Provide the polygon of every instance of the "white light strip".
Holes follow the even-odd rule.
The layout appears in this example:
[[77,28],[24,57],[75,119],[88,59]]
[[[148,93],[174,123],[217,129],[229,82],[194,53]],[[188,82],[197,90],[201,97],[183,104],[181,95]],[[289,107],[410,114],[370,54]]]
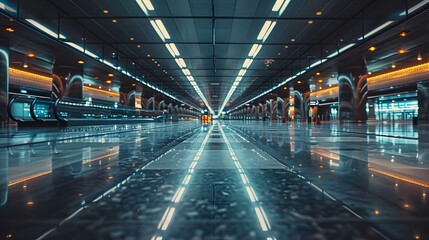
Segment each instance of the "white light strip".
[[241,69],[238,74],[238,76],[244,76],[247,71],[247,69]]
[[274,22],[272,22],[267,32],[264,36],[262,40],[264,43],[274,28],[276,24],[275,20]]
[[54,38],[66,39],[66,37],[64,35],[60,34],[59,35],[53,31],[46,27],[40,23],[32,19],[24,19],[32,25]]
[[150,20],[150,22],[152,26],[155,30],[157,34],[158,34],[162,41],[165,41],[165,38],[160,30],[156,24],[154,20]]
[[272,22],[273,21],[268,20],[266,21],[265,22],[257,37],[257,40],[262,40],[264,38],[267,33],[268,29],[269,29]]
[[165,39],[170,39],[170,36],[162,21],[163,20],[158,19],[156,20],[155,21],[155,22],[157,26],[161,32]]
[[139,6],[142,11],[147,15],[148,15],[148,9],[144,3],[143,4],[142,0],[136,0],[136,2]]
[[241,67],[245,68],[249,68],[253,61],[253,59],[251,59],[247,58],[243,64],[243,66]]
[[286,9],[289,4],[291,0],[286,0],[282,7],[281,8],[279,12],[279,16],[281,16]]
[[144,3],[147,9],[152,11],[155,10],[153,5],[152,4],[150,0],[143,0]]
[[165,46],[169,52],[173,57],[174,59],[176,56],[176,55],[169,44],[167,43],[166,42]]
[[[422,1],[416,5],[412,7],[409,9],[408,10],[408,14],[409,14],[419,9],[428,3],[429,3],[429,0],[426,0]],[[401,13],[400,12],[400,16],[402,16],[406,15],[406,11],[405,11]]]
[[175,44],[173,43],[169,43],[169,45],[175,55],[176,56],[180,56],[180,53],[177,48]]
[[250,51],[249,52],[248,56],[253,57],[255,57],[257,54],[257,49],[261,47],[263,45],[257,44],[253,44],[253,45]]
[[82,47],[72,42],[64,42],[68,45],[88,55],[94,58],[100,58],[97,55],[91,52],[86,50]]
[[188,76],[192,74],[190,73],[189,69],[183,68],[182,71],[184,74],[184,75]]
[[272,9],[272,11],[275,11],[276,12],[280,10],[280,8],[282,5],[284,1],[285,0],[277,0],[274,5]]
[[378,32],[387,27],[395,21],[388,21],[378,27],[369,32],[362,37],[361,37],[357,40],[362,40],[369,37],[370,36],[371,36]]

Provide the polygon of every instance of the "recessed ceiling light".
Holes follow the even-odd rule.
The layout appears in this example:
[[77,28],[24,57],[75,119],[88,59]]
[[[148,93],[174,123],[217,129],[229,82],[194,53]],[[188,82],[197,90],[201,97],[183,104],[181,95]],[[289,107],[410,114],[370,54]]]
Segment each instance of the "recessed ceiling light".
[[112,19],[113,24],[114,23],[117,23],[117,19]]
[[77,63],[82,64],[86,63],[82,60],[78,60]]
[[295,38],[291,38],[291,42],[295,42]]
[[319,79],[318,82],[321,83],[323,82],[323,79]]
[[313,24],[315,22],[312,20],[308,20],[308,24]]
[[422,60],[422,57],[419,55],[418,54],[417,60],[420,61]]
[[105,14],[109,13],[110,12],[106,9],[104,9],[103,12]]
[[315,12],[317,13],[315,14],[319,16],[323,14],[322,13],[321,11],[317,11],[319,12]]
[[9,32],[14,32],[15,30],[11,27],[6,27],[5,30]]
[[28,67],[27,63],[24,63],[23,67],[25,68],[29,68]]
[[136,86],[135,82],[134,84],[133,82],[132,86]]
[[130,40],[133,41],[134,41],[134,37],[130,37]]
[[407,50],[403,49],[402,49],[398,50],[399,55],[400,54],[403,54],[407,52]]
[[317,72],[316,75],[318,75],[318,76],[322,74],[319,72]]
[[108,84],[112,83],[112,80],[106,80],[107,85]]
[[285,90],[287,90],[287,87],[282,88]]
[[394,64],[393,63],[391,67],[393,68],[396,68],[396,65]]
[[27,56],[30,57],[35,57],[37,55],[33,53],[28,53]]
[[147,57],[151,57],[151,55],[149,54],[147,54]]
[[296,82],[299,84],[303,83],[299,80]]
[[108,74],[109,77],[113,77],[115,75],[111,73]]
[[376,47],[374,46],[372,46],[367,49],[370,51],[375,51],[376,49]]
[[405,31],[402,31],[399,35],[399,36],[404,37],[405,37],[409,34]]
[[141,45],[139,44],[138,43],[137,48],[141,48]]
[[373,73],[369,71],[368,74],[369,75],[371,75]]
[[290,47],[287,45],[285,45],[284,48],[286,48],[286,49]]

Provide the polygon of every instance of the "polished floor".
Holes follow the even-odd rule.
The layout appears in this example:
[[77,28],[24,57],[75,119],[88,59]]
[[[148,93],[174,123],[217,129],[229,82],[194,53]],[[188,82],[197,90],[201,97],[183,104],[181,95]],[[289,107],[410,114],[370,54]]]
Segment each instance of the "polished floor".
[[318,125],[246,121],[225,121],[203,126],[195,120],[176,123],[153,123],[111,126],[75,127],[64,129],[28,129],[24,130],[2,129],[0,133],[0,239],[241,239],[429,239],[429,211],[426,199],[426,192],[429,185],[429,165],[427,155],[429,147],[428,127],[397,124],[340,125],[333,123]]

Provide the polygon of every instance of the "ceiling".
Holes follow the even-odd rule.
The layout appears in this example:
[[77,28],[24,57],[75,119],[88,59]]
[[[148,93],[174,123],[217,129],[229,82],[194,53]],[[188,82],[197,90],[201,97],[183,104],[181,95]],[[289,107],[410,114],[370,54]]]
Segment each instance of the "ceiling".
[[[124,69],[167,92],[195,105],[204,106],[204,99],[214,111],[231,109],[272,88],[292,76],[322,59],[328,59],[331,54],[352,43],[366,48],[372,41],[382,46],[399,40],[373,40],[379,33],[360,39],[387,21],[393,21],[391,28],[396,27],[409,18],[399,15],[409,7],[417,5],[422,1],[416,0],[292,0],[280,17],[279,12],[271,11],[277,0],[151,0],[154,9],[144,13],[135,0],[20,0],[19,20],[36,19],[51,29],[56,29],[68,39],[60,41],[72,42]],[[335,84],[335,73],[338,69],[338,60],[333,59],[313,71],[323,71],[328,74],[320,76],[323,82],[318,83],[318,77],[306,76],[305,80],[311,90]],[[167,49],[164,43],[175,43],[181,55],[176,58],[183,58],[201,93],[192,85]],[[245,61],[254,43],[262,44],[262,47],[233,93],[231,88]],[[366,56],[366,64],[372,64],[373,71],[383,70],[388,61],[380,54],[376,56]],[[151,25],[150,20],[161,19],[171,38],[163,41]],[[275,21],[276,25],[265,41],[257,40],[258,35],[266,20]],[[415,36],[426,36],[428,30],[421,26]],[[11,6],[16,6],[16,0],[4,1]],[[424,45],[419,41],[416,45]]]

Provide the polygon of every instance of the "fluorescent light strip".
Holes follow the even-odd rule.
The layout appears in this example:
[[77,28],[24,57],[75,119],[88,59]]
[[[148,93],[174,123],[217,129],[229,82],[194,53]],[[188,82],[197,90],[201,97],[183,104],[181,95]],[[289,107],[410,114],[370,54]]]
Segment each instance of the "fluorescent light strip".
[[286,0],[282,7],[281,8],[279,12],[279,16],[281,16],[286,9],[289,4],[291,0]]
[[142,0],[136,0],[136,2],[139,6],[142,11],[147,15],[148,15],[148,9],[145,4],[144,4]]
[[53,31],[46,27],[40,23],[32,19],[24,19],[32,25],[54,38],[66,39],[66,37],[64,35],[60,34],[59,35]]
[[267,33],[268,29],[269,29],[272,22],[273,21],[268,20],[266,21],[265,22],[257,37],[257,40],[262,40]]
[[150,22],[152,26],[155,30],[157,34],[158,34],[162,41],[165,41],[165,37],[164,36],[156,24],[154,20],[150,20]]
[[150,0],[143,0],[143,2],[148,10],[152,10],[151,11],[155,10],[153,5],[152,4]]
[[276,12],[280,10],[280,8],[282,5],[284,1],[285,0],[277,0],[274,5],[272,9],[272,11]]
[[267,32],[264,36],[262,40],[264,43],[274,28],[276,24],[276,23],[277,22],[273,21],[270,26]]
[[260,44],[259,44],[253,44],[251,50],[249,52],[248,56],[255,57],[257,53],[256,52],[260,45],[261,46]]
[[378,32],[387,27],[395,21],[388,21],[378,27],[369,32],[362,37],[358,38],[358,40],[362,40],[371,36]]
[[253,61],[253,59],[251,59],[247,58],[243,64],[243,66],[241,67],[245,68],[249,68]]
[[[429,3],[429,0],[426,0],[422,1],[416,5],[414,6],[409,9],[408,10],[408,14],[409,14],[419,9],[428,3]],[[403,12],[398,15],[402,16],[406,15],[406,11]]]
[[190,73],[189,69],[184,68],[183,70],[182,68],[182,73],[183,71],[184,75],[188,76],[192,74]]
[[180,56],[180,53],[177,48],[175,44],[173,43],[169,43],[169,45],[173,52],[176,56]]
[[170,45],[171,44],[166,43],[165,46],[169,52],[173,57],[176,57],[176,55],[172,49]]
[[169,39],[171,38],[169,34],[162,21],[163,20],[158,19],[156,20],[155,21],[155,22],[157,26],[161,32],[165,39]]

